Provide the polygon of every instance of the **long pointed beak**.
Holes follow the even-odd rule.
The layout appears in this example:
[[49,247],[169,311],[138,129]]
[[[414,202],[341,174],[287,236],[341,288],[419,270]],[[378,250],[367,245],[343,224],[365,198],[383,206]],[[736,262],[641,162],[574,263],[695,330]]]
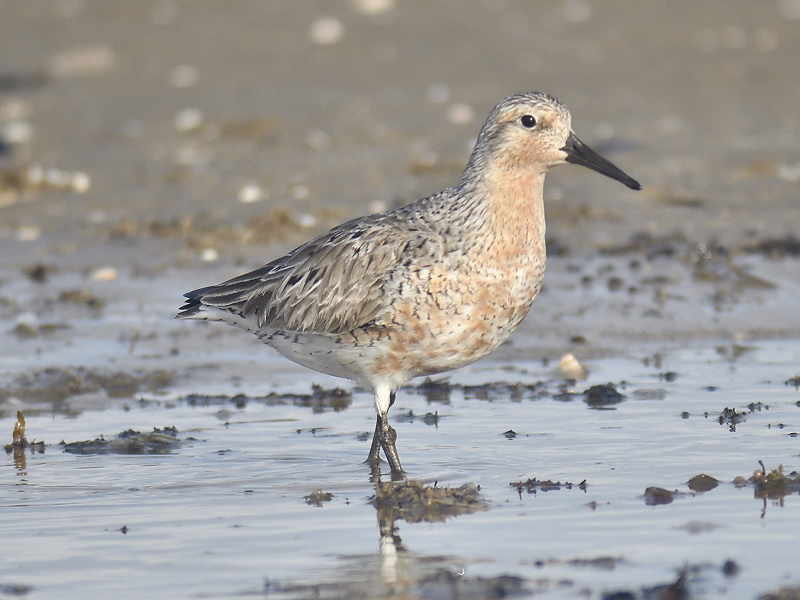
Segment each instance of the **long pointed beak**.
[[569,136],[565,145],[561,150],[567,154],[566,162],[584,166],[618,181],[630,188],[634,190],[641,190],[641,185],[609,161],[584,144],[572,132]]

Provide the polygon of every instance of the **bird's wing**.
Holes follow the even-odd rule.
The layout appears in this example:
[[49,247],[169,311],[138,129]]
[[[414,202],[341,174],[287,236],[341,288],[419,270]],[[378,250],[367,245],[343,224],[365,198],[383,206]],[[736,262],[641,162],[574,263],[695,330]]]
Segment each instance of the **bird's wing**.
[[190,317],[205,306],[230,311],[245,318],[256,317],[258,326],[302,332],[329,333],[344,333],[373,320],[386,306],[384,286],[391,269],[398,265],[407,242],[390,220],[383,218],[363,217],[337,227],[320,237],[310,241],[269,264],[216,286],[202,288],[186,294],[187,301],[178,317]]

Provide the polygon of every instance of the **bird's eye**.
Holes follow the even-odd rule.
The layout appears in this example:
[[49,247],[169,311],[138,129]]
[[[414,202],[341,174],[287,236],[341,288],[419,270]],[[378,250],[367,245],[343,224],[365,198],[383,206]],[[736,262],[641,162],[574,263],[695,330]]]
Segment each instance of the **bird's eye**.
[[521,117],[521,123],[524,127],[529,128],[533,128],[537,122],[535,118],[531,115],[525,115]]

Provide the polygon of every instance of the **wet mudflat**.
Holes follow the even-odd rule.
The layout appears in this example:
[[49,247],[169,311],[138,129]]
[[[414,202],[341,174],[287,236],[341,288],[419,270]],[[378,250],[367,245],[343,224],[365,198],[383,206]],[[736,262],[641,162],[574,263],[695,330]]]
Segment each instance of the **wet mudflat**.
[[[457,3],[375,0],[324,3],[181,0],[0,2],[0,446],[10,445],[0,464],[0,596],[32,598],[146,597],[407,598],[795,598],[800,581],[798,536],[800,269],[797,215],[800,162],[798,2],[783,0],[761,4],[720,0],[675,3],[462,1]],[[391,415],[410,482],[372,481],[364,464],[375,419],[369,394],[294,366],[232,327],[172,320],[183,292],[243,273],[349,218],[411,201],[456,183],[485,113],[502,97],[524,90],[552,92],[572,109],[576,134],[641,181],[645,189],[635,196],[568,165],[550,173],[546,186],[548,266],[543,289],[518,332],[486,362],[401,391]]]
[[[754,598],[796,582],[798,496],[798,394],[795,377],[800,358],[800,345],[788,340],[734,346],[642,349],[622,357],[588,360],[589,379],[577,382],[560,379],[552,362],[484,362],[439,380],[403,390],[393,411],[402,456],[412,483],[370,482],[365,459],[374,415],[369,394],[356,390],[348,400],[312,389],[313,376],[291,368],[293,382],[264,389],[243,382],[238,396],[197,396],[191,384],[109,400],[103,409],[70,414],[35,412],[27,417],[26,438],[46,442],[46,449],[9,453],[2,467],[2,539],[9,540],[2,577],[4,590],[25,590],[25,597],[140,597],[148,593],[210,598],[235,596],[367,598],[400,594],[418,598],[510,597],[605,597]],[[179,441],[167,450],[70,452],[76,441],[116,438],[123,431],[153,432],[155,427]],[[15,418],[7,413],[0,424],[10,440]],[[599,385],[613,401],[597,403]],[[652,596],[661,586],[680,596]]]

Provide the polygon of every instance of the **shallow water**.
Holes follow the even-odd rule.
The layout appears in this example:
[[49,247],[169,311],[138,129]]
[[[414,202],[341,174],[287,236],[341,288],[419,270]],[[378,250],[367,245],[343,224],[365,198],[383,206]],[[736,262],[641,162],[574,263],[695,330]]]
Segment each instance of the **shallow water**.
[[[28,439],[47,442],[46,452],[0,460],[0,596],[51,597],[333,597],[482,598],[535,595],[543,598],[752,597],[798,584],[797,492],[765,501],[751,483],[737,488],[731,481],[761,468],[798,470],[798,390],[789,381],[800,369],[800,249],[796,224],[800,159],[798,2],[629,3],[618,0],[407,2],[358,0],[330,3],[174,0],[0,2],[0,237],[0,439],[10,443],[16,410],[26,413]],[[533,88],[555,94],[572,109],[576,134],[644,184],[640,194],[574,166],[555,169],[547,180],[548,268],[543,290],[521,329],[487,361],[450,375],[451,391],[404,389],[392,414],[404,467],[427,485],[479,484],[489,509],[433,523],[390,522],[367,501],[376,491],[364,464],[374,417],[368,393],[328,401],[313,396],[311,385],[348,386],[294,366],[236,329],[172,320],[182,293],[254,268],[346,219],[428,195],[457,182],[485,113],[504,95]],[[69,455],[57,445],[176,425],[181,445],[164,455]],[[555,361],[569,351],[590,367],[589,379],[566,389],[555,375]],[[570,392],[609,382],[627,398],[598,411]],[[692,495],[686,481],[703,472],[722,481],[712,491]],[[531,494],[509,484],[532,479],[574,484]],[[670,504],[647,505],[645,489],[679,490]],[[743,413],[734,430],[719,413]],[[214,401],[189,400],[191,394],[220,394]]]
[[[381,537],[375,510],[367,501],[375,492],[364,464],[374,417],[369,394],[357,391],[344,411],[269,403],[255,397],[264,390],[242,389],[251,400],[187,401],[191,386],[112,403],[107,409],[77,415],[35,414],[27,418],[27,437],[48,443],[45,454],[26,454],[23,466],[8,454],[1,467],[0,534],[6,554],[0,580],[6,589],[27,589],[30,598],[141,597],[147,595],[214,598],[259,594],[275,597],[382,597],[393,591],[412,597],[490,597],[501,581],[523,594],[545,598],[600,597],[613,591],[642,589],[675,582],[682,570],[691,597],[752,597],[799,581],[800,538],[795,533],[800,503],[796,493],[774,501],[757,498],[752,484],[738,488],[731,483],[736,476],[749,477],[762,460],[768,471],[784,465],[787,473],[798,468],[798,390],[786,381],[798,374],[800,343],[772,340],[747,347],[690,347],[589,362],[589,380],[566,387],[543,362],[481,363],[451,375],[449,391],[430,404],[420,388],[402,390],[393,412],[400,453],[410,477],[443,487],[477,483],[490,509],[436,523],[394,522],[396,539]],[[181,446],[168,455],[75,455],[62,452],[57,442],[110,437],[129,428],[145,431],[169,425],[178,427]],[[590,407],[581,395],[564,394],[612,381],[625,400],[600,411]],[[530,494],[509,484],[531,478],[575,485]],[[649,506],[644,491],[652,485],[681,492],[670,504]],[[721,480],[710,492],[692,493],[685,482],[701,472]],[[311,393],[309,374],[274,391]],[[718,419],[726,407],[746,415],[735,427]],[[318,507],[304,500],[317,489],[334,495]],[[725,561],[735,562],[734,575],[722,574]],[[12,431],[13,419],[0,420],[0,431]],[[539,385],[511,389],[497,382]],[[522,579],[488,580],[501,574]],[[412,418],[438,412],[435,419]]]

